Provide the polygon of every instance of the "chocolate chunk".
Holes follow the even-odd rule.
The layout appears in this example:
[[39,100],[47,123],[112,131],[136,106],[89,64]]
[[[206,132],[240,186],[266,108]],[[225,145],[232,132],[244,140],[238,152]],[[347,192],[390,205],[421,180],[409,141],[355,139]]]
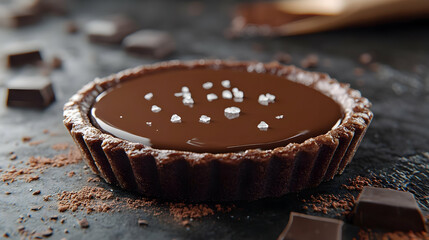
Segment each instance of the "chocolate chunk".
[[42,60],[42,56],[40,51],[38,47],[30,43],[15,43],[5,47],[2,52],[6,60],[7,67],[20,67],[26,65],[34,65],[40,63]]
[[278,240],[304,240],[313,239],[322,240],[326,239],[327,240],[342,239],[342,231],[343,221],[328,218],[312,216],[298,213],[294,212],[291,212],[289,221],[285,229],[278,238]]
[[114,16],[109,18],[91,21],[86,24],[85,30],[90,41],[96,43],[120,44],[125,37],[136,30],[136,26],[134,22],[128,18],[123,16]]
[[12,107],[44,108],[51,104],[55,99],[53,88],[51,83],[48,78],[42,77],[21,77],[16,79],[15,79],[7,84],[8,88],[7,106]]
[[141,30],[128,36],[124,39],[124,43],[125,48],[128,52],[160,59],[165,57],[173,52],[175,48],[175,43],[172,37],[167,32],[154,30]]
[[404,192],[391,189],[387,189],[372,187],[364,187],[356,203],[353,213],[354,213],[353,220],[354,224],[364,227],[371,228],[376,228],[395,231],[426,231],[425,222],[421,212],[412,194],[408,192]]
[[19,27],[34,24],[40,20],[40,16],[39,12],[40,8],[40,1],[36,0],[29,0],[27,1],[11,1],[10,3],[6,3],[0,4],[0,25],[8,27]]
[[86,218],[82,218],[84,219],[78,221],[78,225],[79,224],[81,228],[89,228],[89,223]]

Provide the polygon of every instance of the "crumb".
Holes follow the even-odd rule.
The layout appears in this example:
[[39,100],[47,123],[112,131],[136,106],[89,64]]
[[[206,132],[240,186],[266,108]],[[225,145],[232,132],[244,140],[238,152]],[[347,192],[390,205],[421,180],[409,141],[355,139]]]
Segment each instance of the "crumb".
[[10,195],[12,193],[8,191],[4,193],[6,194],[4,195]]
[[33,211],[38,211],[42,209],[44,207],[42,206],[34,206],[29,209]]
[[9,158],[9,160],[16,160],[17,159],[17,155],[16,154],[12,154]]
[[67,175],[69,177],[73,177],[76,173],[74,171],[70,171]]
[[89,223],[86,218],[81,219],[83,220],[78,220],[78,223],[81,228],[89,228]]
[[373,186],[380,187],[381,185],[381,180],[378,179],[374,177],[370,178],[365,177],[361,176],[358,176],[352,179],[348,179],[348,184],[343,184],[342,187],[348,190],[353,190],[362,191],[363,187],[368,186]]
[[45,142],[44,140],[39,140],[37,141],[33,141],[27,143],[31,146],[37,146]]
[[290,54],[283,52],[279,52],[275,54],[274,59],[275,60],[281,63],[285,64],[289,64],[292,60],[292,58]]
[[363,75],[365,72],[365,70],[363,68],[357,67],[354,69],[354,75],[359,77]]
[[99,182],[102,180],[98,177],[88,177],[87,182]]
[[27,142],[31,141],[32,137],[27,136],[23,136],[25,137],[22,137],[22,142],[26,143]]
[[368,53],[362,53],[359,57],[360,64],[361,63],[366,65],[370,63],[371,63],[372,59],[372,56]]
[[146,220],[142,219],[138,219],[138,225],[141,226],[148,226],[149,224],[150,223]]
[[34,191],[32,195],[38,195],[42,192],[40,190],[36,190],[35,193]]
[[66,223],[65,222],[65,219],[61,219],[60,222],[62,224]]
[[74,33],[78,32],[78,28],[77,24],[73,21],[68,21],[65,25],[65,31],[70,34],[74,34]]
[[317,55],[315,54],[311,54],[307,56],[300,62],[301,67],[306,68],[313,68],[317,67],[319,63],[319,59]]
[[50,201],[50,199],[51,195],[45,195],[44,197],[43,195],[43,200],[46,201]]
[[43,134],[48,134],[49,132],[49,130],[48,129],[44,129],[43,132]]
[[69,149],[72,146],[68,143],[58,143],[53,145],[50,147],[54,150],[61,151]]
[[62,66],[62,59],[56,56],[54,56],[51,61],[50,66],[53,69],[60,69]]
[[191,225],[189,220],[184,220],[181,222],[182,226],[186,227],[190,227]]

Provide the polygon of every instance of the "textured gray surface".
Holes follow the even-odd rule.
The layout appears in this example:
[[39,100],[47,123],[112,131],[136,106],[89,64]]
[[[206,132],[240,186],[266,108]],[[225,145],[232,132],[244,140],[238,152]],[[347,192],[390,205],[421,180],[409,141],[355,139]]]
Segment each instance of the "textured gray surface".
[[[406,190],[414,193],[422,209],[429,211],[429,172],[429,41],[428,22],[416,22],[372,28],[347,30],[296,37],[267,39],[263,38],[228,40],[223,37],[222,33],[229,23],[229,15],[234,4],[230,1],[206,4],[202,15],[192,17],[187,14],[189,4],[170,1],[73,1],[71,14],[66,17],[48,16],[38,24],[20,29],[0,29],[0,45],[16,41],[37,41],[42,43],[45,59],[58,54],[64,61],[64,68],[51,73],[58,100],[50,107],[42,111],[6,108],[3,103],[0,109],[0,169],[7,169],[11,163],[19,168],[26,166],[18,161],[26,161],[31,155],[51,157],[58,153],[49,147],[56,142],[73,142],[62,125],[62,106],[73,93],[96,76],[103,76],[127,68],[155,62],[151,59],[129,56],[118,46],[104,46],[89,44],[82,33],[71,35],[65,34],[64,23],[72,18],[81,26],[90,19],[114,13],[125,13],[137,19],[143,28],[168,29],[177,41],[178,49],[169,59],[188,59],[211,58],[270,61],[277,51],[286,51],[292,55],[294,64],[298,64],[307,54],[316,53],[321,62],[314,70],[328,73],[340,81],[349,83],[372,101],[375,117],[353,161],[343,174],[317,188],[277,199],[238,204],[238,208],[229,213],[221,213],[194,221],[188,230],[168,216],[155,216],[140,210],[124,209],[120,212],[108,213],[57,213],[55,196],[48,203],[42,200],[43,195],[59,193],[64,190],[78,190],[85,186],[101,186],[112,190],[118,197],[133,196],[105,183],[88,183],[86,179],[94,175],[84,168],[84,163],[46,170],[38,181],[27,183],[21,180],[10,184],[0,183],[0,236],[7,232],[11,234],[13,239],[19,239],[17,218],[21,215],[32,214],[23,225],[29,230],[43,230],[50,226],[55,230],[52,239],[100,239],[132,239],[137,237],[151,239],[275,239],[287,223],[290,210],[320,215],[303,209],[301,199],[306,199],[313,194],[344,194],[348,191],[340,187],[350,178],[358,176],[378,176],[385,186]],[[17,75],[33,74],[41,71],[35,68],[27,67],[22,69],[10,71],[2,70],[0,76],[1,85]],[[375,72],[358,62],[358,57],[362,52],[369,52],[379,64],[379,70]],[[24,136],[31,136],[35,140],[45,140],[39,146],[30,146],[20,140]],[[54,215],[66,217],[67,221],[63,224],[39,220]],[[80,229],[75,222],[82,217],[87,217],[90,224],[90,229]],[[137,218],[147,219],[151,225],[144,228],[137,226]],[[367,70],[359,78],[352,72],[357,66]],[[44,205],[40,211],[35,212],[29,211],[32,205]],[[13,150],[19,158],[14,161],[9,160],[9,154]],[[30,189],[43,191],[40,196],[33,196]],[[58,134],[51,136],[43,133],[44,128]],[[0,100],[5,101],[5,90],[2,86]],[[78,174],[71,178],[65,174],[73,170]],[[345,234],[350,237],[356,229],[352,229]],[[334,211],[327,215],[337,218]],[[62,233],[65,228],[70,230],[69,234]],[[5,195],[6,190],[13,194]]]

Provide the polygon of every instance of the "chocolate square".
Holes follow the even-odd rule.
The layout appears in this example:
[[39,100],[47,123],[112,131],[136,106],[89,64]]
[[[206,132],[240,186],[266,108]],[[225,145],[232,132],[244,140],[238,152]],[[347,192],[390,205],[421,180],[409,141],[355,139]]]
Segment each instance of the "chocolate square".
[[294,212],[291,212],[290,216],[289,221],[285,229],[278,238],[278,240],[306,240],[310,239],[325,240],[329,240],[342,239],[342,231],[343,221],[339,220],[321,217],[307,215]]
[[130,35],[125,38],[123,43],[125,48],[128,52],[146,56],[159,59],[165,57],[173,52],[175,48],[175,43],[172,37],[167,32],[155,30],[141,30]]
[[6,65],[11,68],[16,67],[20,67],[26,65],[34,65],[40,63],[42,60],[42,55],[38,47],[30,43],[15,43],[8,46],[5,46],[3,50],[3,54],[6,59]]
[[136,26],[134,22],[130,19],[124,16],[116,15],[118,16],[113,16],[105,19],[93,20],[87,23],[85,27],[85,30],[90,41],[96,43],[120,44],[125,37],[136,30]]
[[406,192],[389,189],[370,187],[364,187],[356,203],[353,213],[354,213],[353,220],[354,224],[368,228],[376,228],[395,231],[426,231],[425,222],[421,212],[414,198],[413,194]]
[[7,84],[8,91],[7,102],[7,106],[12,107],[42,108],[44,108],[51,104],[55,100],[55,96],[52,85],[49,79],[45,77],[20,77],[15,79],[11,81]]

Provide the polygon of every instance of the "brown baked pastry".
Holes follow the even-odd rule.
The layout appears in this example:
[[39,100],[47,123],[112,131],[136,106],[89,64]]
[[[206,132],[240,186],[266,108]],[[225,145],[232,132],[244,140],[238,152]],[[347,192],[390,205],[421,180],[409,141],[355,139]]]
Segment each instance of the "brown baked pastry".
[[369,108],[371,104],[356,91],[322,73],[307,72],[292,66],[285,66],[278,63],[232,62],[217,60],[200,60],[190,62],[172,61],[129,69],[104,78],[98,78],[81,89],[64,107],[64,122],[93,172],[100,175],[108,182],[148,196],[173,200],[210,201],[253,200],[268,197],[275,197],[317,185],[341,173],[352,158],[373,116]]

